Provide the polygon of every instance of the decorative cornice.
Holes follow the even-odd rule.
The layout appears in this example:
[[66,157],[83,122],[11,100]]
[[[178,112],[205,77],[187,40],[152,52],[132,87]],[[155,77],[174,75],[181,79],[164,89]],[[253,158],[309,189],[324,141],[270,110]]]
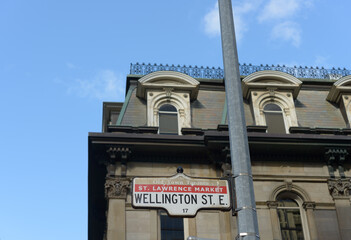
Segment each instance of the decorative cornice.
[[330,148],[326,148],[325,157],[328,165],[332,165],[337,164],[342,165],[345,161],[347,157],[349,154],[347,150],[348,149],[343,148],[329,147]]
[[115,161],[119,160],[122,161],[126,161],[129,157],[131,155],[131,151],[129,147],[120,146],[116,147],[115,146],[111,146],[110,148],[109,146],[106,152],[107,152],[111,160],[111,161]]
[[105,197],[108,199],[126,199],[128,191],[130,190],[131,184],[131,179],[127,178],[106,178],[105,185]]
[[341,179],[329,179],[328,182],[328,188],[333,198],[349,198],[351,187],[351,182],[349,178],[348,179],[344,178],[339,178]]
[[[110,158],[108,163],[114,166],[114,169],[116,166],[114,165],[118,160],[121,164],[121,176],[125,177],[126,176],[127,168],[127,161],[129,158],[132,152],[129,147],[121,146],[116,147],[114,146],[110,146],[107,151],[106,151]],[[108,171],[108,176],[111,176],[110,171]],[[112,174],[114,171],[115,170],[112,170]]]

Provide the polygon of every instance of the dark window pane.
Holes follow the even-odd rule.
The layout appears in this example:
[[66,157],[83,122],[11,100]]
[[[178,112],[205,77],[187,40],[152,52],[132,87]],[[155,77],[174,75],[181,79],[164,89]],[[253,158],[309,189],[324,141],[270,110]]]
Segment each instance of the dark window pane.
[[276,104],[267,104],[264,108],[265,111],[282,111],[280,107]]
[[159,116],[159,133],[162,134],[178,134],[178,118],[177,114],[171,113],[161,113],[160,111]]
[[184,238],[183,218],[179,218],[169,217],[166,213],[162,212],[160,216],[161,224],[161,240],[183,240]]
[[285,198],[284,199],[280,199],[278,203],[279,207],[298,207],[298,206],[297,202],[291,199]]
[[303,235],[301,219],[300,213],[299,209],[279,209],[278,207],[277,211],[279,219],[282,237],[282,239],[287,240],[302,240],[304,239]]
[[159,109],[159,111],[164,111],[173,112],[177,112],[177,110],[173,105],[167,104],[162,105]]
[[113,124],[113,125],[117,123],[118,115],[119,117],[119,112],[117,112],[111,111],[110,116],[110,123],[108,124]]
[[267,132],[270,133],[286,133],[284,122],[283,114],[280,112],[265,112],[266,123],[267,127]]

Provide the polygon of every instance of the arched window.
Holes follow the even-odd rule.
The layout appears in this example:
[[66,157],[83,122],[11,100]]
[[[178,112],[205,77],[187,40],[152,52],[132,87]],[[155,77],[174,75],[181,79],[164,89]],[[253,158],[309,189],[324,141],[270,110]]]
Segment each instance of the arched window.
[[268,133],[286,133],[286,129],[285,128],[283,112],[281,108],[277,104],[271,103],[267,103],[269,104],[266,104],[263,111],[264,111],[265,118],[266,122],[267,130]]
[[282,239],[287,240],[303,240],[305,239],[303,226],[308,226],[304,222],[304,220],[301,215],[301,212],[304,211],[300,202],[297,196],[292,196],[289,194],[283,194],[278,195],[277,200],[278,203],[277,212],[279,220]]
[[159,133],[162,134],[178,134],[178,114],[177,110],[173,105],[169,104],[165,104],[160,107],[158,111],[159,119]]

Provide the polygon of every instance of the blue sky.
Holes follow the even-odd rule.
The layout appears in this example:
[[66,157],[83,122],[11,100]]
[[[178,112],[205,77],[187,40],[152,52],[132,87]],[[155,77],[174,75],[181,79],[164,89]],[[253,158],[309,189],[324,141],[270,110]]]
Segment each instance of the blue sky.
[[[222,58],[216,0],[141,1],[114,1],[110,0],[98,1],[36,1],[13,0],[0,2],[0,105],[2,110],[0,147],[1,151],[0,166],[0,240],[87,239],[87,132],[101,132],[102,101],[124,101],[125,78],[129,71],[130,64],[135,62],[179,64],[222,67]],[[344,0],[233,0],[238,41],[239,62],[243,63],[262,64],[276,64],[351,68],[351,49],[349,45],[351,37],[349,29],[351,2]]]

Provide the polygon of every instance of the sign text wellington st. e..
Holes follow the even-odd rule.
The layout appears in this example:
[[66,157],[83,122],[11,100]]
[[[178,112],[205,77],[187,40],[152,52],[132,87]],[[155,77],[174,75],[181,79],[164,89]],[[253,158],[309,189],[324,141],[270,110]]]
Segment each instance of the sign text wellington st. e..
[[166,210],[170,216],[195,216],[199,209],[216,209],[229,210],[231,206],[230,189],[226,180],[199,178],[191,178],[181,173],[179,173],[174,176],[169,178],[133,178],[132,205],[134,207],[149,208],[162,208]]

